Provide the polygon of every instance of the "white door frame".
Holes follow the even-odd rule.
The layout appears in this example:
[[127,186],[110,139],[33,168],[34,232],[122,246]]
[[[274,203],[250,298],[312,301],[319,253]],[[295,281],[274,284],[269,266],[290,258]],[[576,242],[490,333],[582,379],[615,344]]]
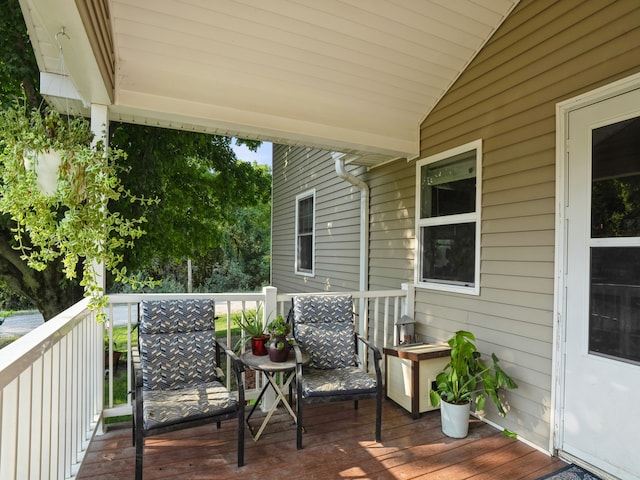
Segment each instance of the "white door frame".
[[567,254],[566,215],[565,209],[567,205],[567,158],[569,150],[568,131],[568,124],[569,114],[573,111],[628,92],[640,88],[640,73],[631,76],[557,104],[556,109],[556,214],[554,296],[553,333],[554,338],[553,343],[552,383],[551,402],[552,407],[550,420],[551,430],[549,450],[554,453],[558,453],[560,448],[563,444],[562,434],[564,388],[566,323],[566,285],[567,273],[566,268]]

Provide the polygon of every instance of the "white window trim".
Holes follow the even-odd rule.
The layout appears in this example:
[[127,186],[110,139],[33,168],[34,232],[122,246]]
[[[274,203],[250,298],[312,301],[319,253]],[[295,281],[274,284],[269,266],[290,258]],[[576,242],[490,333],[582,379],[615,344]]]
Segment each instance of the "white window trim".
[[[416,287],[434,290],[475,295],[480,294],[481,210],[482,188],[482,138],[440,153],[416,161],[415,226],[415,236],[416,242],[414,280]],[[447,159],[471,150],[476,150],[476,212],[428,219],[420,219],[421,187],[421,166]],[[422,242],[421,227],[442,224],[462,223],[475,221],[476,227],[475,263],[474,270],[474,286],[467,286],[435,282],[420,281],[420,273],[422,269]]]
[[[316,218],[316,189],[311,189],[296,196],[295,213],[295,225],[294,248],[294,274],[302,276],[311,277],[315,277],[315,269],[316,263],[315,256],[316,248],[315,250],[316,236],[316,226],[315,222]],[[312,244],[311,248],[312,266],[311,271],[300,271],[298,263],[298,231],[299,207],[300,201],[310,197],[313,197],[313,223]]]

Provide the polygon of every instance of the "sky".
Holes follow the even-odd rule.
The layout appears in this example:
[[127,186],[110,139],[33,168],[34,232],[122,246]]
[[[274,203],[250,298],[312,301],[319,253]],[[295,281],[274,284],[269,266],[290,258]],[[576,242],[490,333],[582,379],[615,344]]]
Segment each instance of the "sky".
[[272,164],[272,144],[269,142],[262,142],[260,148],[255,152],[250,151],[245,145],[240,146],[236,145],[234,140],[232,143],[232,147],[238,159],[251,162],[255,161],[259,164],[267,165],[271,168]]

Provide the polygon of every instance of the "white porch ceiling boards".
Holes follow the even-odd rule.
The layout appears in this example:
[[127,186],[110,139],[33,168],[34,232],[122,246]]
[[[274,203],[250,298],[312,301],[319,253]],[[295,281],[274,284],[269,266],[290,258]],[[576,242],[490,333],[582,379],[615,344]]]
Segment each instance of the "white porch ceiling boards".
[[[115,66],[113,94],[104,83],[96,63],[86,58],[92,50],[88,39],[97,35],[83,32],[75,0],[21,0],[43,72],[68,74],[85,103],[102,102],[111,95],[111,119],[181,128],[343,151],[374,163],[397,157],[410,157],[419,154],[419,125],[516,4],[518,0],[106,0],[110,18]],[[61,39],[68,71],[57,71],[55,34],[64,25],[70,39]],[[100,0],[76,0],[80,3],[100,4]]]

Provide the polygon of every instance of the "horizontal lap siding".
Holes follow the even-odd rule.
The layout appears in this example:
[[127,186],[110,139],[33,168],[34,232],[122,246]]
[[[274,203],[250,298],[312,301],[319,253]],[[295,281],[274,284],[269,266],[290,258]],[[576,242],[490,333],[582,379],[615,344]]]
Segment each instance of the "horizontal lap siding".
[[507,394],[512,410],[504,421],[491,412],[489,418],[543,448],[549,445],[553,326],[555,207],[555,103],[640,71],[640,3],[635,0],[595,1],[563,0],[559,2],[523,0],[427,118],[421,128],[421,156],[428,156],[479,138],[483,139],[483,175],[481,261],[481,292],[480,297],[440,293],[419,289],[416,293],[416,317],[420,324],[417,330],[432,339],[444,340],[458,329],[468,329],[476,334],[480,351],[495,352],[519,383],[520,388]]
[[415,176],[414,163],[409,163],[405,160],[399,160],[371,170],[366,177],[371,192],[370,209],[370,260],[369,289],[398,289],[401,283],[413,282],[415,238],[414,222],[415,218]]
[[[359,285],[360,226],[360,191],[340,179],[337,175],[331,152],[274,144],[273,166],[272,267],[272,284],[282,292],[295,292],[357,290]],[[295,212],[296,196],[312,189],[316,190],[315,221],[315,277],[308,277],[294,274],[295,250]],[[356,176],[360,169],[349,168]]]

